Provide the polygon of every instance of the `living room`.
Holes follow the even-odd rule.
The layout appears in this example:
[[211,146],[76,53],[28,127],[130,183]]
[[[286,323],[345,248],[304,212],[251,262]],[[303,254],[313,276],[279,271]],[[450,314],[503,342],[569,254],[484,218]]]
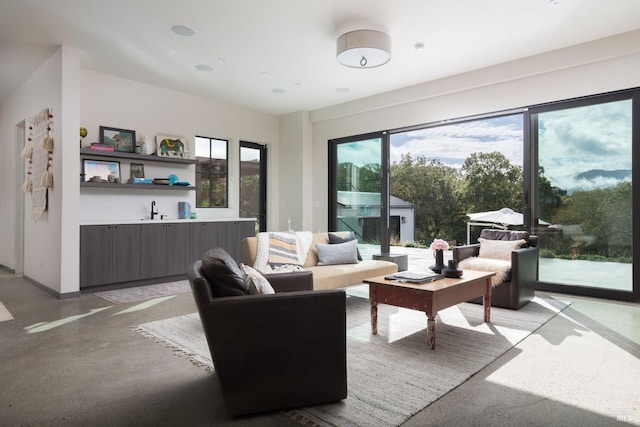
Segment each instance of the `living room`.
[[[82,194],[77,181],[81,171],[77,140],[80,126],[88,129],[87,141],[97,141],[99,126],[112,126],[135,130],[140,136],[166,133],[189,136],[202,135],[230,138],[233,161],[240,139],[269,145],[268,230],[286,230],[290,224],[297,230],[326,230],[329,222],[327,140],[381,130],[480,115],[520,107],[640,87],[640,76],[635,72],[640,66],[640,30],[633,28],[620,34],[614,33],[558,49],[495,64],[378,94],[318,108],[290,110],[283,114],[262,111],[209,97],[163,87],[152,80],[141,82],[118,76],[117,72],[97,71],[83,65],[83,52],[70,45],[58,46],[2,103],[0,111],[0,143],[5,154],[0,161],[0,200],[0,266],[25,275],[35,286],[25,281],[4,288],[1,300],[9,306],[31,298],[45,305],[50,297],[69,317],[97,307],[87,304],[79,294],[79,227],[84,221],[139,217],[142,209],[146,213],[150,200],[114,195],[91,197]],[[48,218],[46,222],[32,221],[29,214],[20,219],[19,201],[30,199],[21,193],[19,124],[45,107],[53,110],[55,148],[52,157],[54,185],[49,194]],[[198,210],[199,218],[234,218],[238,216],[238,177],[236,169],[229,185],[230,204],[226,209]],[[161,312],[157,306],[154,315],[167,317],[193,308],[187,297],[180,305]],[[157,200],[162,209],[177,203],[177,196],[161,196]],[[12,312],[15,318],[37,309],[38,305],[26,304]],[[66,397],[83,391],[76,384]],[[141,54],[141,61],[152,61],[152,55]],[[8,296],[4,292],[20,295],[20,299]],[[73,351],[81,352],[83,347],[79,343]],[[630,352],[637,354],[637,341]],[[209,390],[203,379],[200,388]],[[56,300],[72,296],[68,302]],[[24,253],[24,260],[19,260],[18,253]],[[190,371],[186,364],[180,372]],[[178,22],[167,22],[167,28]]]

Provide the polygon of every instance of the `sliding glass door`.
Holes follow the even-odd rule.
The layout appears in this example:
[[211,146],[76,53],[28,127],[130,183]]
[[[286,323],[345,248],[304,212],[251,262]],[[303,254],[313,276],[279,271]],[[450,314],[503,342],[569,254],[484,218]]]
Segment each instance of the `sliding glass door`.
[[572,292],[599,295],[610,293],[633,291],[633,198],[632,189],[633,167],[633,104],[631,94],[626,93],[564,103],[531,110],[531,127],[534,152],[535,176],[533,228],[540,237],[540,257],[539,278],[541,286],[556,290],[575,288]]
[[334,231],[350,231],[354,233],[361,245],[366,245],[371,252],[380,253],[380,246],[383,242],[384,236],[383,229],[387,228],[386,213],[388,202],[388,198],[383,197],[382,166],[383,150],[383,134],[371,134],[360,136],[354,139],[344,139],[337,141],[331,141],[330,160],[331,181],[330,206],[329,218],[330,222],[330,229]]

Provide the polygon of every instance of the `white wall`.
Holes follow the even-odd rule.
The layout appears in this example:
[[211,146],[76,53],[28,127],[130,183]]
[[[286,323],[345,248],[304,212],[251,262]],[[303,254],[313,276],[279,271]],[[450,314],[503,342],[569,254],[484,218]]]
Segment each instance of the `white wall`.
[[[160,213],[177,219],[177,202],[188,201],[197,212],[199,218],[230,218],[238,216],[239,154],[239,140],[270,145],[269,158],[270,181],[278,175],[277,144],[279,137],[279,125],[277,116],[225,104],[211,99],[145,84],[82,69],[81,78],[81,100],[80,125],[89,130],[84,145],[99,141],[99,127],[104,126],[134,130],[138,139],[145,134],[155,140],[157,134],[185,136],[190,144],[188,149],[192,154],[195,135],[225,139],[229,139],[229,208],[195,209],[195,191],[151,191],[131,190],[115,191],[82,188],[81,192],[80,221],[115,220],[149,218],[151,201],[156,201]],[[151,178],[162,178],[174,173],[182,180],[195,181],[195,166],[146,162],[145,167],[145,176]],[[270,206],[269,213],[270,224],[278,224],[277,215],[272,215],[272,209],[278,206],[278,199],[276,195],[269,197]],[[125,180],[129,178],[130,161],[121,159],[121,174]]]
[[[313,230],[327,230],[328,140],[375,131],[384,130],[512,109],[543,103],[631,88],[640,87],[640,30],[586,44],[496,66],[486,69],[412,87],[349,103],[311,112],[310,119],[313,124],[313,204],[304,207],[313,215]],[[287,192],[286,183],[283,183],[280,192]]]
[[[64,139],[69,131],[65,129],[64,116],[69,112],[73,112],[73,108],[69,109],[68,102],[77,104],[77,93],[63,74],[68,69],[77,68],[77,55],[72,49],[61,48],[46,60],[3,105],[0,114],[0,144],[7,155],[1,157],[2,167],[0,173],[0,195],[2,202],[0,209],[0,225],[2,241],[0,248],[0,264],[13,269],[16,265],[15,242],[16,234],[14,229],[21,224],[16,219],[16,192],[22,191],[22,180],[16,181],[16,168],[21,168],[24,160],[19,157],[22,147],[15,147],[18,143],[16,135],[17,127],[24,119],[34,116],[44,108],[49,108],[53,116],[53,131],[54,147],[52,159],[53,188],[49,189],[47,219],[36,222],[31,219],[31,193],[24,196],[24,275],[59,292],[63,292],[65,287],[62,282],[62,271],[65,270],[65,279],[69,277],[68,271],[63,268],[61,258],[64,251],[75,249],[68,247],[68,239],[73,240],[75,235],[72,230],[63,245],[62,232],[74,218],[63,218],[62,204],[66,181],[65,164],[63,156],[67,150]],[[73,188],[68,198],[73,201]],[[77,278],[71,276],[71,281],[75,280],[77,287]],[[77,241],[75,252],[77,258]]]

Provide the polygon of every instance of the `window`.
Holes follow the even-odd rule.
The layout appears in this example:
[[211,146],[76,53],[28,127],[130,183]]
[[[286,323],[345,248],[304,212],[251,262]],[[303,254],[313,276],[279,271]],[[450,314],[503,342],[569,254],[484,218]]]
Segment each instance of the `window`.
[[224,140],[207,137],[195,136],[196,173],[196,207],[201,208],[224,208],[228,207],[228,141]]

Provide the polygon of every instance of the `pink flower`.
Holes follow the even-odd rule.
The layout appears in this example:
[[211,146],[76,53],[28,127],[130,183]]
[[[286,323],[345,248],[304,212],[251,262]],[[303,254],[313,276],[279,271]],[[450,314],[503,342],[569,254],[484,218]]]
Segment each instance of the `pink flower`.
[[434,239],[430,246],[430,249],[435,250],[448,250],[449,246],[448,242],[442,239]]

